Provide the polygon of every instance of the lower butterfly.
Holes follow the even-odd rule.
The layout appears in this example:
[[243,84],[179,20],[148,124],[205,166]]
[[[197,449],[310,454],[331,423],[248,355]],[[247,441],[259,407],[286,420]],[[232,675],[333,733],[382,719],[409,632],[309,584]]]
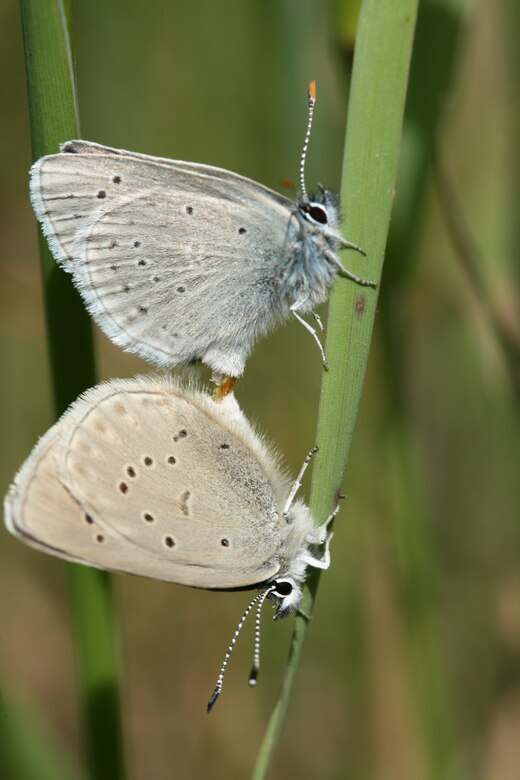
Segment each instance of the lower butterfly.
[[[267,598],[273,603],[279,618],[299,608],[307,567],[329,568],[329,523],[316,527],[307,506],[294,498],[310,455],[292,488],[277,465],[277,458],[244,417],[232,393],[216,404],[206,393],[166,378],[141,377],[130,380],[111,380],[84,393],[40,440],[14,479],[5,500],[5,522],[9,530],[22,541],[45,552],[86,565],[208,589],[261,588],[242,617],[224,662],[210,707],[219,695],[226,663],[243,622],[255,604],[259,609]],[[325,545],[322,557],[314,556],[310,545]],[[249,679],[253,685],[259,667],[257,662]]]

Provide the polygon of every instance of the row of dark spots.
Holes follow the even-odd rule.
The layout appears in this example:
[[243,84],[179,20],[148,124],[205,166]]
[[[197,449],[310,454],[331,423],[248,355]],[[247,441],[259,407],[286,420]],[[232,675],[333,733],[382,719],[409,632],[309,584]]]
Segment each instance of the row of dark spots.
[[[179,337],[179,334],[176,332],[171,332],[170,336],[175,339]],[[166,331],[168,330],[168,325],[166,324],[162,324],[161,326],[161,330]]]
[[[104,190],[99,190],[97,194],[97,198],[100,199],[104,199],[106,196],[106,191]],[[113,183],[117,184],[121,183],[121,177],[118,175],[114,175],[112,179]]]
[[[185,210],[188,215],[192,215],[193,213],[193,207],[191,206],[187,206],[186,205]],[[240,227],[237,232],[241,235],[245,234],[247,232],[245,227]]]
[[[189,509],[187,503],[190,496],[190,491],[186,491],[181,495],[180,507],[182,512],[185,516],[189,516]],[[184,438],[188,435],[186,429],[181,429],[173,438],[176,443],[180,439]],[[171,548],[175,547],[175,540],[170,536],[166,536],[164,540],[165,547]],[[150,512],[144,512],[142,516],[145,522],[150,523],[154,522],[155,518]],[[134,467],[129,465],[126,470],[127,475],[131,478],[135,478],[137,473]],[[148,455],[143,457],[143,462],[145,466],[149,467],[153,465],[153,458]],[[128,484],[122,481],[119,485],[119,489],[122,494],[128,493]],[[222,538],[220,543],[223,548],[227,548],[231,545],[227,538]],[[173,466],[176,462],[175,456],[169,455],[166,461]],[[221,449],[228,449],[230,445],[226,443],[222,443]],[[87,522],[93,522],[91,517]],[[103,541],[102,538],[97,541]]]
[[[123,284],[123,291],[127,293],[132,289],[131,285],[128,283]],[[158,283],[161,279],[161,277],[155,274],[152,278],[153,283]],[[120,268],[115,264],[111,264],[110,269],[115,272]],[[181,286],[177,288],[177,292],[181,293],[185,293],[185,287]],[[144,307],[139,307],[140,313],[147,313],[148,309]],[[142,266],[146,265],[146,260],[139,260],[138,265]],[[163,327],[166,329],[167,325]]]
[[[176,543],[173,537],[168,535],[164,539],[164,543],[166,547],[171,548],[175,547]],[[221,538],[220,543],[221,547],[228,548],[230,545],[229,539],[225,538]]]
[[[137,478],[137,472],[135,467],[129,464],[126,468],[126,474],[132,479]],[[126,495],[129,489],[129,486],[127,482],[121,481],[118,487],[119,491],[124,495]],[[143,463],[146,467],[150,467],[154,465],[154,459],[149,455],[145,455],[143,458]],[[173,455],[169,455],[166,459],[166,462],[170,465],[176,465],[176,459]]]
[[[143,267],[147,265],[147,261],[144,259],[140,259],[136,265]],[[125,292],[129,292],[132,289],[130,284],[125,284],[123,288]],[[160,281],[161,277],[155,274],[152,278],[153,282],[157,283]],[[186,292],[186,288],[182,286],[177,287],[177,292],[182,293]],[[113,264],[109,267],[114,272],[119,270],[119,266]]]
[[[106,196],[106,190],[99,190],[97,194],[97,199],[104,199]],[[192,206],[186,206],[185,210],[188,215],[192,215],[194,210]],[[117,184],[121,183],[121,176],[115,175],[112,180],[113,182]],[[237,230],[240,235],[244,235],[247,231],[245,227],[241,227]],[[135,249],[140,246],[140,242],[135,240],[134,245]],[[143,265],[146,263],[140,263]]]
[[[132,287],[129,283],[125,283],[122,288],[123,292],[128,293],[131,291]],[[143,305],[139,305],[138,309],[140,313],[144,314],[148,313],[148,308]],[[160,281],[160,277],[156,275],[153,277],[153,281],[156,283]],[[110,270],[117,271],[117,266],[112,265]],[[167,329],[167,325],[163,325],[163,329]],[[172,334],[176,336],[178,334]]]
[[[138,266],[142,267],[146,267],[147,263],[146,259],[142,257],[138,259],[137,264]],[[141,245],[141,241],[137,240],[136,239],[133,243],[133,249],[137,249],[142,246]]]
[[[148,265],[148,261],[144,258],[139,258],[136,264],[140,267],[145,267]],[[117,272],[121,267],[114,263],[109,267],[113,272]],[[109,245],[109,249],[115,248],[118,244],[117,240],[112,240]],[[159,275],[154,275],[151,280],[155,283],[160,282],[161,278]],[[128,283],[123,286],[123,292],[128,292],[132,289]],[[138,248],[141,246],[141,242],[137,240],[133,242],[133,248]],[[182,286],[177,287],[177,292],[184,293],[186,288]],[[148,310],[143,307],[139,307],[139,311],[146,314]]]
[[[87,513],[85,513],[84,518],[88,525],[93,525],[96,523],[95,522],[91,515]],[[102,534],[98,533],[95,537],[96,542],[101,543],[104,541],[104,537]]]
[[[164,543],[166,547],[171,548],[175,547],[176,543],[173,537],[168,534],[164,539]],[[144,512],[143,515],[144,522],[152,523],[155,519],[152,514],[148,512]],[[230,545],[229,539],[223,537],[220,541],[220,545],[224,548],[228,548]],[[90,525],[94,525],[94,521],[90,514],[85,513],[85,521]],[[103,543],[105,537],[101,534],[97,534],[95,538],[98,543]],[[185,496],[189,497],[189,491],[186,491]]]
[[[109,249],[113,249],[119,245],[117,240],[113,239],[112,239],[109,245]],[[141,242],[139,241],[134,241],[133,243],[133,247],[135,248],[139,248],[141,246]]]
[[[171,549],[175,547],[176,543],[173,537],[168,534],[164,539],[165,546]],[[154,518],[150,513],[144,513],[143,518],[148,522],[153,522]],[[227,538],[223,538],[220,542],[222,547],[227,548],[230,546],[229,540]],[[100,543],[104,543],[104,536],[101,534],[96,534],[95,538],[96,542]]]
[[[106,196],[106,190],[99,190],[96,196],[100,199],[104,199]],[[112,249],[118,246],[118,242],[114,239],[112,239],[109,245],[109,249]],[[112,180],[113,182],[117,184],[121,182],[121,176],[115,175]],[[114,264],[110,266],[112,271],[116,271],[120,269],[118,265]],[[126,286],[123,288],[125,292],[129,292],[131,286]]]

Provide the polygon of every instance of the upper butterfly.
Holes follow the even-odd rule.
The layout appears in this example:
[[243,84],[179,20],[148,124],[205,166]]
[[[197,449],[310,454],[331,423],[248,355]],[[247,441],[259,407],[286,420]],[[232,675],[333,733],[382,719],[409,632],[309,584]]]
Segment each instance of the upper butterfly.
[[341,247],[360,248],[342,238],[339,231],[339,204],[337,196],[323,187],[316,198],[307,197],[304,180],[304,166],[315,100],[314,81],[309,88],[309,117],[300,169],[301,198],[295,203],[258,183],[234,173],[214,167],[133,153],[79,140],[62,143],[59,154],[42,157],[31,168],[31,200],[55,259],[72,277],[95,321],[115,343],[157,365],[170,367],[201,361],[211,367],[217,380],[240,376],[255,341],[290,313],[314,335],[326,367],[325,354],[315,330],[300,316],[325,300],[337,272],[361,285],[376,286],[344,269],[336,253]]

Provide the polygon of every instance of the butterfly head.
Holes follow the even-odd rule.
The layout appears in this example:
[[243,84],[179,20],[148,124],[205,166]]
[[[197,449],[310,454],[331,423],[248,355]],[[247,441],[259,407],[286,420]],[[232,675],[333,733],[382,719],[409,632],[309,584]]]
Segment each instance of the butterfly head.
[[274,619],[284,618],[297,610],[302,598],[302,591],[301,586],[294,577],[287,576],[274,581],[268,597],[270,601],[274,604],[276,610]]
[[308,198],[302,198],[297,205],[298,211],[306,222],[318,228],[328,228],[334,231],[338,229],[340,218],[340,213],[339,198],[335,193],[320,186],[319,191],[316,195],[312,195]]

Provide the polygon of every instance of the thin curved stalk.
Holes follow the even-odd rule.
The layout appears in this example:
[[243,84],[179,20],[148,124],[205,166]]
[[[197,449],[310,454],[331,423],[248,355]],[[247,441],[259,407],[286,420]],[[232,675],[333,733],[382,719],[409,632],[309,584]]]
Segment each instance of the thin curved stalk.
[[[123,777],[122,743],[119,698],[119,656],[110,577],[104,572],[69,564],[71,601],[79,687],[90,776],[95,780],[118,780]],[[33,159],[57,151],[60,142],[79,136],[79,127],[74,72],[70,42],[70,3],[66,0],[21,0],[21,9],[29,103]],[[84,390],[95,383],[94,362],[90,319],[68,276],[59,269],[51,256],[44,238],[40,235],[41,263],[56,417]]]
[[[345,216],[343,227],[344,235],[364,248],[367,254],[366,260],[349,255],[349,268],[365,278],[380,281],[394,191],[406,92],[417,10],[418,0],[363,0],[360,14],[351,85],[341,191],[342,206]],[[377,293],[370,289],[357,287],[347,280],[338,280],[331,295],[326,346],[330,369],[323,377],[318,417],[317,442],[319,449],[313,468],[310,505],[317,522],[324,520],[337,501],[346,468],[362,391],[377,303]],[[297,615],[284,679],[253,772],[254,780],[265,777],[280,737],[308,625],[304,617]],[[302,613],[312,613],[319,581],[319,571],[314,571],[308,580],[302,603]]]

